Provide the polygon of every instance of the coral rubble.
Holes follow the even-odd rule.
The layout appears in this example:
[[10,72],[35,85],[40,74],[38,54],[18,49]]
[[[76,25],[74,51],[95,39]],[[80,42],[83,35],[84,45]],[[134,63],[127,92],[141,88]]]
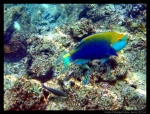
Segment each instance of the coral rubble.
[[[146,57],[147,45],[146,36],[147,32],[146,25],[146,4],[139,3],[141,4],[38,4],[5,4],[4,7],[4,82],[4,110],[146,110]],[[102,65],[101,60],[94,60],[87,63],[90,68],[91,68],[90,81],[88,85],[82,85],[81,81],[86,72],[86,69],[78,65],[73,65],[63,73],[59,73],[63,69],[63,65],[61,62],[56,65],[56,60],[63,54],[73,49],[84,38],[89,35],[99,32],[105,32],[108,31],[113,31],[125,34],[129,36],[128,45],[119,52],[117,57],[111,56],[107,62]],[[42,82],[48,87],[61,91],[67,94],[67,96],[57,96],[42,87]]]

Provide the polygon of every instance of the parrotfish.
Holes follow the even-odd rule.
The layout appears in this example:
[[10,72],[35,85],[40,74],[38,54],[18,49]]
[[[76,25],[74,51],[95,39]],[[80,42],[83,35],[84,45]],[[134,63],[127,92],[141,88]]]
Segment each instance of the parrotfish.
[[[117,52],[124,48],[127,44],[128,40],[128,36],[120,33],[112,32],[104,32],[102,33],[98,33],[85,37],[87,38],[82,39],[80,43],[76,46],[75,45],[74,49],[69,52],[66,53],[60,56],[56,62],[56,64],[60,62],[62,60],[64,65],[64,69],[60,72],[63,72],[68,69],[68,68],[71,64],[75,64],[82,65],[88,69],[90,70],[89,65],[88,67],[86,63],[95,59],[102,59],[102,63],[105,63],[111,55],[112,56],[118,56],[116,52]],[[82,84],[85,85],[89,82],[90,78],[89,77],[89,72],[90,74],[89,70],[86,75],[82,81]]]

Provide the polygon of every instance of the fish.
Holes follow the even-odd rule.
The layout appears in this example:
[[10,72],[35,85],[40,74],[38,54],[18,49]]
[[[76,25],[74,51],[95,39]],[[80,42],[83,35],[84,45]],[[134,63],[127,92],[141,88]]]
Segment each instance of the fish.
[[[101,33],[96,33],[86,37],[83,39],[82,39],[80,43],[76,46],[69,52],[67,52],[63,54],[57,59],[56,64],[57,64],[61,61],[63,61],[64,67],[64,69],[60,72],[63,73],[73,64],[80,65],[82,65],[88,69],[90,69],[87,65],[88,62],[97,59],[102,59],[102,64],[106,62],[109,58],[111,56],[118,56],[117,52],[121,50],[126,46],[128,41],[128,37],[127,35],[115,32],[103,32]],[[89,82],[89,78],[88,79],[87,75],[86,75],[82,82],[84,82],[83,85],[85,85]],[[87,78],[87,83],[86,81]],[[88,72],[87,74],[89,74]]]
[[50,87],[48,87],[43,84],[42,83],[42,87],[46,89],[52,93],[58,96],[60,96],[67,97],[67,93],[64,92],[60,90],[54,89]]

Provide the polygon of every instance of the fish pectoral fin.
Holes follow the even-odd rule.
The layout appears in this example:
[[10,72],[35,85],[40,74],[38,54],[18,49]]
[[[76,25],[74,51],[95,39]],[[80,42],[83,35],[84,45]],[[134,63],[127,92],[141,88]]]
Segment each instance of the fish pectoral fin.
[[84,42],[84,39],[83,39],[78,43],[80,44],[78,44],[73,48],[76,49]]
[[112,56],[110,55],[118,56],[115,49],[111,47],[110,48],[107,53],[107,55]]
[[87,62],[91,60],[85,59],[78,59],[76,60],[72,63],[80,65],[83,64],[87,63]]
[[103,64],[108,61],[108,58],[105,58],[101,59],[101,64]]
[[89,66],[87,64],[83,64],[82,67],[87,69],[90,70],[91,70]]
[[89,83],[90,81],[90,74],[91,70],[88,70],[86,73],[86,74],[83,79],[82,81],[82,85],[85,85]]

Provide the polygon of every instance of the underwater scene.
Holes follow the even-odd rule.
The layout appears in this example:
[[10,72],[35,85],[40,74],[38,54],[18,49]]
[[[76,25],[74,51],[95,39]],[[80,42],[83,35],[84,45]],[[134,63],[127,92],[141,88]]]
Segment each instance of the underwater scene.
[[4,85],[4,104],[3,106],[4,110],[55,110],[121,110],[125,111],[130,110],[135,110],[146,111],[146,31],[147,33],[146,24],[147,5],[143,3],[137,4],[113,4],[108,4],[4,4],[4,81],[3,79]]

